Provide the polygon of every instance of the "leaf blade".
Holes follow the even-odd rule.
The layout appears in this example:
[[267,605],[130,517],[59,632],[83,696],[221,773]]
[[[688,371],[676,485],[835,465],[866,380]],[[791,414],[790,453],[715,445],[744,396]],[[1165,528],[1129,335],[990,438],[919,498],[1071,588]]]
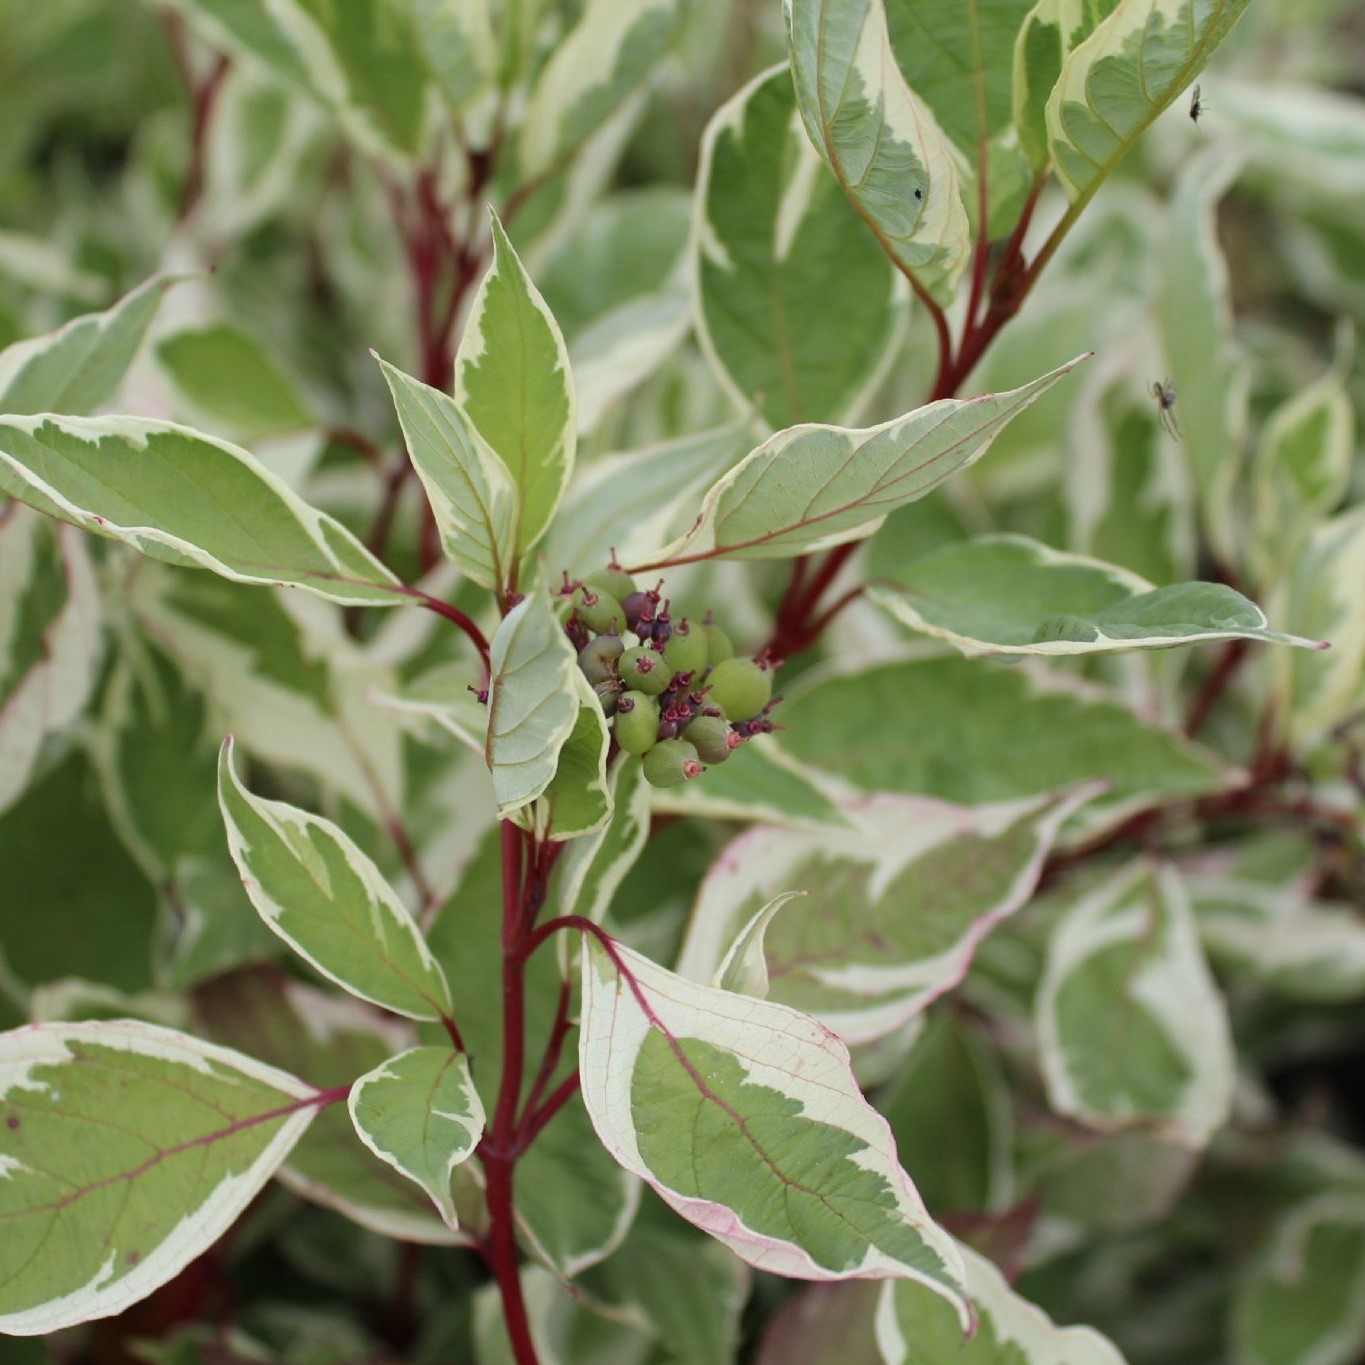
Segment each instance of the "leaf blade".
[[229,735],[220,750],[218,774],[219,799],[231,851],[250,899],[267,926],[321,973],[356,996],[410,1018],[435,1021],[451,1014],[451,998],[446,978],[413,919],[371,861],[335,824],[286,804],[257,797],[242,784],[233,764],[233,740]]
[[[220,1047],[157,1026],[129,1023],[42,1024],[0,1035],[0,1103],[8,1114],[0,1133],[0,1207],[8,1228],[0,1253],[0,1330],[15,1336],[41,1335],[81,1321],[117,1313],[170,1279],[221,1235],[270,1177],[308,1125],[321,1095],[292,1076]],[[114,1127],[106,1118],[113,1111],[130,1127]],[[55,1246],[47,1240],[57,1228],[62,1232]]]
[[391,1058],[355,1081],[347,1101],[351,1119],[361,1140],[375,1155],[427,1191],[447,1226],[457,1231],[459,1224],[450,1179],[456,1167],[471,1156],[482,1134],[485,1118],[484,1107],[470,1075],[467,1057],[447,1047],[416,1047]]

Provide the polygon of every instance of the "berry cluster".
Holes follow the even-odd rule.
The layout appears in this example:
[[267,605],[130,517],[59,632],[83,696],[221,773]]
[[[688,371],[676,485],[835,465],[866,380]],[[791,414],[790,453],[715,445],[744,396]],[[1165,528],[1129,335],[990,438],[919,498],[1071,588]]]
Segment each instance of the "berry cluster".
[[[615,564],[588,580],[571,583],[566,574],[560,596],[566,632],[578,651],[579,665],[612,723],[615,742],[622,751],[643,756],[643,774],[654,787],[675,787],[726,760],[748,737],[775,729],[769,713],[781,698],[772,698],[773,662],[735,657],[731,641],[706,613],[705,621],[674,620],[659,585],[643,591]],[[640,643],[628,645],[626,635],[633,635]]]

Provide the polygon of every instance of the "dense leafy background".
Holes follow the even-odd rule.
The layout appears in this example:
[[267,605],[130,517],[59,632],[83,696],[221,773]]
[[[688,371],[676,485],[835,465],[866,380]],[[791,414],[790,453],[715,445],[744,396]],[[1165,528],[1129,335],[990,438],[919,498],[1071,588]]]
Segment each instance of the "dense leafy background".
[[[877,585],[784,674],[786,733],[654,805],[623,773],[609,830],[588,726],[585,792],[551,791],[559,820],[592,830],[559,865],[550,909],[588,914],[637,949],[707,985],[735,931],[785,889],[814,889],[756,931],[771,998],[836,1022],[930,1214],[1059,1323],[1090,1323],[1135,1365],[1349,1365],[1365,1352],[1365,461],[1354,331],[1365,324],[1365,28],[1349,0],[1255,0],[1202,79],[1203,119],[1186,117],[1187,58],[1169,52],[1149,88],[1096,111],[1075,95],[1085,38],[1114,3],[896,0],[861,6],[860,51],[895,54],[882,103],[812,61],[823,7],[793,0],[795,87],[778,0],[290,0],[278,5],[220,0],[17,0],[0,6],[0,349],[85,317],[36,361],[21,345],[0,359],[0,451],[64,471],[56,491],[0,463],[0,489],[50,511],[89,496],[101,461],[136,461],[145,440],[181,464],[183,482],[141,476],[92,536],[0,501],[0,1024],[132,1017],[229,1046],[323,1087],[370,1073],[367,1152],[337,1108],[324,1113],[220,1245],[118,1319],[0,1346],[4,1361],[500,1362],[506,1356],[486,1272],[412,1183],[412,1135],[386,1124],[384,1062],[442,1038],[325,990],[263,926],[237,876],[218,807],[217,747],[234,733],[242,821],[277,798],[332,822],[306,826],[395,923],[431,999],[450,989],[471,1055],[496,1056],[498,864],[489,829],[539,731],[484,744],[473,653],[433,616],[392,611],[391,572],[495,624],[486,593],[507,556],[544,549],[551,575],[674,546],[776,559],[881,525],[852,564]],[[967,1286],[989,1329],[959,1356],[951,1307],[916,1287],[808,1286],[750,1271],[610,1162],[576,1101],[549,1126],[518,1174],[532,1311],[562,1362],[1104,1361],[1114,1349],[1090,1333],[1058,1334],[974,1257]],[[1011,417],[986,457],[916,502],[863,489],[832,529],[787,516],[773,472],[791,452],[879,451],[888,479],[930,457],[912,412],[935,385],[936,329],[890,260],[941,302],[968,272],[983,146],[993,239],[1007,235],[1047,157],[1061,168],[1036,222],[1077,219],[1040,282],[962,389]],[[706,561],[669,580],[753,649],[783,597],[786,563]],[[443,328],[429,266],[443,219],[460,237],[451,267],[470,326]],[[192,491],[229,509],[264,466],[270,515],[185,521]],[[1265,633],[1228,585],[1255,599],[1275,631],[1334,643],[1329,654],[1225,640]],[[561,743],[582,711],[563,693],[515,700]],[[546,952],[531,973],[533,1039],[551,1031],[558,966]],[[462,1119],[490,1106],[497,1076],[442,1079]],[[1181,441],[1161,431],[1150,384],[1174,377]],[[1102,185],[1094,171],[1170,97],[1177,99]],[[369,998],[429,1019],[373,962]],[[886,134],[866,166],[849,126],[875,115]],[[504,147],[489,181],[453,136]],[[476,1216],[480,1191],[457,1180],[441,1215]],[[534,599],[494,658],[533,646]],[[1010,397],[1087,350],[1096,358],[1052,386]],[[990,1334],[1012,1321],[1030,1354],[1007,1357]],[[856,930],[874,907],[888,933],[870,954]],[[1014,36],[1028,13],[1035,46],[1015,73]],[[312,943],[322,977],[357,978]],[[866,984],[891,942],[898,976]],[[292,565],[314,594],[274,589]],[[452,448],[471,477],[441,483]],[[1196,648],[1111,652],[1196,637]]]

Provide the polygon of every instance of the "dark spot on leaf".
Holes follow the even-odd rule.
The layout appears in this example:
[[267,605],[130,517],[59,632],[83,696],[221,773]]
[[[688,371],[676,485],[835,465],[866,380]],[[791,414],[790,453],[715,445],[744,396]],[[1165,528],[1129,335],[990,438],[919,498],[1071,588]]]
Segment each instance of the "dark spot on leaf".
[[129,1265],[135,1265],[139,1263],[141,1258],[140,1252],[133,1250],[128,1252],[127,1257],[127,1261]]
[[12,1131],[17,1130],[20,1126],[20,1119],[15,1116],[9,1116],[6,1120],[6,1127]]

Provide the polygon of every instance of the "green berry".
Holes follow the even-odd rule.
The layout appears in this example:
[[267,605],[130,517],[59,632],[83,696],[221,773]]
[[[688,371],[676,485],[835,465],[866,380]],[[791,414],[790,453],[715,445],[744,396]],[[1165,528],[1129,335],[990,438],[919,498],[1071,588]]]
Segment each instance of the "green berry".
[[709,663],[713,666],[734,656],[734,647],[726,633],[717,626],[708,622],[703,628],[707,645]]
[[708,657],[705,627],[692,625],[684,618],[673,625],[664,650],[665,660],[676,673],[688,672],[698,679],[707,665]]
[[625,626],[625,613],[618,600],[608,593],[596,591],[587,584],[582,584],[573,591],[571,600],[574,610],[585,625],[595,633],[604,633],[615,627],[618,632]]
[[624,645],[619,635],[603,634],[597,636],[579,651],[578,659],[581,670],[589,682],[594,685],[616,678],[618,661],[623,653]]
[[654,695],[662,693],[667,687],[673,676],[673,669],[669,667],[664,655],[644,646],[627,650],[621,655],[618,665],[619,675],[627,687]]
[[627,753],[645,754],[655,746],[659,722],[659,706],[653,697],[640,691],[627,691],[618,699],[614,722],[614,731],[618,746]]
[[772,694],[772,677],[770,672],[751,659],[733,658],[724,660],[713,667],[707,679],[710,688],[706,698],[709,703],[720,708],[728,719],[735,721],[745,721],[757,716],[770,701]]
[[702,715],[695,718],[684,728],[681,737],[694,746],[703,762],[713,765],[725,762],[742,742],[739,735],[721,718]]
[[636,591],[636,585],[629,575],[619,568],[609,567],[600,572],[594,574],[585,582],[593,591],[612,597],[618,602],[624,603],[624,599]]
[[704,770],[694,746],[685,740],[673,739],[659,742],[645,756],[643,766],[644,777],[655,787],[668,787],[677,786],[700,775]]

